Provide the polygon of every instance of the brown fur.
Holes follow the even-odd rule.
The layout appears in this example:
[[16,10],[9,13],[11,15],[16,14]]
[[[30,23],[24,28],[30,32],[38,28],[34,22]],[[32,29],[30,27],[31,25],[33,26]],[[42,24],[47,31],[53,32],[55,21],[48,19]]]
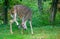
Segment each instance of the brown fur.
[[[17,16],[19,17],[20,19],[22,19],[22,23],[21,24],[24,29],[27,29],[26,22],[27,20],[30,20],[29,23],[30,23],[30,27],[31,27],[31,32],[33,34],[32,23],[31,23],[31,18],[32,18],[32,11],[30,10],[30,8],[27,7],[22,5],[16,5],[11,8],[10,13],[13,18],[12,20],[10,20],[10,31],[11,33],[14,33],[12,32],[12,24],[13,22],[16,22],[17,25],[19,25],[16,19],[17,19]],[[18,15],[16,16],[16,15]]]
[[27,7],[22,5],[16,5],[11,9],[11,13],[14,14],[14,12],[18,14],[17,15],[21,18],[25,17],[24,18],[25,20],[30,19],[31,19],[32,11],[31,12],[30,8]]

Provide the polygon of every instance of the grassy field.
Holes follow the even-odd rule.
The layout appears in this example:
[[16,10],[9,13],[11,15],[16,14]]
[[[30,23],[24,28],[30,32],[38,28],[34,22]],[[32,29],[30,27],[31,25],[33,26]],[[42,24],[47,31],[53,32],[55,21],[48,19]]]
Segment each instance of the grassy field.
[[19,29],[15,26],[13,26],[13,30],[14,34],[10,34],[9,25],[4,26],[6,25],[0,25],[0,39],[60,39],[60,27],[58,26],[48,26],[50,25],[46,26],[38,27],[33,27],[34,32],[33,36],[30,32],[30,28],[28,26],[28,30],[24,31],[24,33],[22,33],[22,29]]

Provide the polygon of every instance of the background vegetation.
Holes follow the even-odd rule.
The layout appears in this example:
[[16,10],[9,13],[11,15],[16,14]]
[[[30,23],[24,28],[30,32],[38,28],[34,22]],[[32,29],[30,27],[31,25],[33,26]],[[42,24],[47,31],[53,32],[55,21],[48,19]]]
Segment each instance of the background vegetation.
[[[10,0],[9,5],[9,9],[15,5],[18,4],[20,4],[30,7],[33,13],[31,14],[33,15],[32,18],[32,24],[34,31],[34,35],[31,35],[30,32],[30,28],[28,23],[27,21],[28,30],[24,32],[26,33],[22,34],[22,29],[18,30],[16,25],[15,24],[14,22],[13,27],[14,34],[12,35],[10,34],[9,27],[9,20],[11,19],[9,13],[8,14],[8,24],[6,25],[3,24],[3,20],[2,19],[4,18],[2,14],[1,16],[1,13],[3,13],[3,7],[4,3],[3,5],[4,0],[0,0],[0,19],[1,19],[0,22],[0,39],[60,39],[60,12],[58,11],[57,10],[56,19],[54,25],[50,25],[50,13],[51,15],[49,8],[50,10],[52,0],[51,2],[51,0],[47,0],[42,3],[43,8],[43,12],[41,12],[43,13],[39,12],[38,7],[38,1],[36,0],[21,0],[23,1],[17,0]],[[18,21],[20,22],[19,18]]]

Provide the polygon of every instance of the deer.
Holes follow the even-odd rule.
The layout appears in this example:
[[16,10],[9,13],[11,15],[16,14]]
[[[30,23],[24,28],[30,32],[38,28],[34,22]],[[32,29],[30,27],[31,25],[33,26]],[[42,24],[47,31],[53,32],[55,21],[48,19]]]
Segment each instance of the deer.
[[26,24],[28,19],[30,26],[31,30],[31,34],[33,34],[32,21],[32,11],[29,7],[22,5],[14,5],[10,10],[10,14],[12,18],[9,22],[10,22],[10,33],[13,34],[12,28],[12,24],[15,22],[19,29],[20,25],[17,20],[17,16],[18,17],[20,18],[22,22],[21,21],[21,25],[25,31],[26,29],[27,31],[27,25]]

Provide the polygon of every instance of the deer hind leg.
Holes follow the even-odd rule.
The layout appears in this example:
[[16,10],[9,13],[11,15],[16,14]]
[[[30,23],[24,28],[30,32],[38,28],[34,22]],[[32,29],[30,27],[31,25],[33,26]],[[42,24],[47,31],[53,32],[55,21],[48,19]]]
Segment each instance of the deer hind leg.
[[11,14],[12,20],[9,21],[10,25],[10,33],[13,34],[12,27],[13,22],[14,24],[14,14]]
[[31,34],[33,34],[32,22],[30,21],[29,20],[31,30]]
[[10,33],[13,34],[12,28],[12,24],[14,21],[15,20],[10,20]]

